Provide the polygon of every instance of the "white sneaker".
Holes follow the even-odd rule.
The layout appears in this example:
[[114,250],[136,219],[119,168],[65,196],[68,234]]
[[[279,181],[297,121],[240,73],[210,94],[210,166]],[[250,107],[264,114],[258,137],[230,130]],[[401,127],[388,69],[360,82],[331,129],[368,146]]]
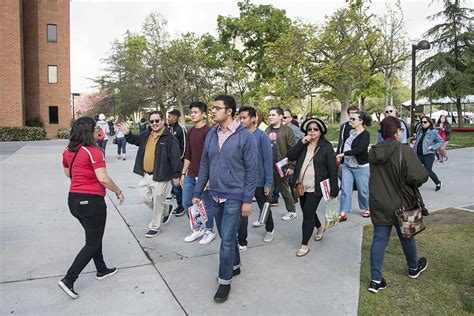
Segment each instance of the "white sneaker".
[[239,246],[239,251],[241,251],[242,252],[247,250],[248,248],[248,247],[244,245],[240,245],[239,243],[238,248]]
[[252,224],[253,227],[260,227],[264,225],[265,224],[260,223],[258,220],[256,222],[255,220]]
[[273,239],[274,230],[270,232],[267,231],[265,234],[263,241],[267,243],[271,242]]
[[287,212],[281,219],[285,221],[288,221],[296,218],[297,216],[296,212]]
[[184,241],[187,242],[192,242],[199,238],[199,237],[203,236],[205,232],[204,229],[200,229],[202,230],[193,230],[193,232],[189,235],[184,238]]
[[199,244],[203,245],[207,244],[211,242],[215,239],[216,235],[215,233],[209,230],[206,230],[203,237],[202,238],[199,242]]

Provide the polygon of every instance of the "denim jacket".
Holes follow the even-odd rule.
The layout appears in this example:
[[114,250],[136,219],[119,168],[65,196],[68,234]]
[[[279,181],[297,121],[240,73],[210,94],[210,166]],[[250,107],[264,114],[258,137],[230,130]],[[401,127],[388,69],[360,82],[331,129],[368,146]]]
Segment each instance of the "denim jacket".
[[[428,129],[424,138],[422,146],[423,150],[423,155],[433,154],[437,152],[437,151],[444,143],[443,139],[440,136],[437,130],[435,129]],[[417,131],[415,144],[413,148],[416,150],[420,139],[422,134],[422,129],[421,128]]]

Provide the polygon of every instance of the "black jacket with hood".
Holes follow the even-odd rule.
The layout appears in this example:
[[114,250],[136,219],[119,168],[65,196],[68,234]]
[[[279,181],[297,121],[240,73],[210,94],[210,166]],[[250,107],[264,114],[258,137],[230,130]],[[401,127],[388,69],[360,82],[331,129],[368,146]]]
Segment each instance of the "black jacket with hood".
[[[372,146],[368,155],[370,166],[369,193],[369,205],[371,212],[371,219],[373,224],[378,225],[397,225],[397,220],[395,214],[395,210],[401,207],[401,192],[403,192],[403,205],[410,208],[418,199],[423,208],[424,206],[418,188],[427,181],[428,177],[427,170],[423,167],[416,154],[410,147],[395,140],[385,140],[378,144]],[[400,181],[400,148],[402,151],[402,160],[401,169],[402,181]]]

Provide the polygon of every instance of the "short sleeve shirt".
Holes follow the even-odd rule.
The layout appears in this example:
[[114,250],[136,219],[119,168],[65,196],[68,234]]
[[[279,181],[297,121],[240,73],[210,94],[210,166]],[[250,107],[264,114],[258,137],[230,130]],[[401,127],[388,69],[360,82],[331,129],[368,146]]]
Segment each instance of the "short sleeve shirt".
[[63,167],[70,169],[72,175],[70,187],[70,192],[105,196],[105,187],[100,183],[95,174],[94,170],[106,166],[105,159],[102,149],[97,147],[83,146],[78,149],[77,155],[74,161],[71,170],[70,166],[76,152],[70,152],[67,146],[63,153]]

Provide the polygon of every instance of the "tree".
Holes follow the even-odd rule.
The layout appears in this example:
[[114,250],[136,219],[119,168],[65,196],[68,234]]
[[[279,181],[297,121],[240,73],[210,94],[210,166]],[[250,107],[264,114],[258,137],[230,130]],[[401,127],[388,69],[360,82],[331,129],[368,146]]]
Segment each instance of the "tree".
[[444,18],[444,22],[436,25],[428,30],[425,34],[430,39],[436,54],[424,60],[418,67],[418,73],[424,82],[431,83],[425,88],[419,93],[430,98],[439,98],[448,96],[456,100],[459,127],[463,126],[461,99],[462,97],[470,94],[474,94],[474,50],[473,45],[474,33],[472,29],[473,17],[474,10],[461,6],[460,0],[444,0],[444,10],[429,17],[432,20],[439,18]]

